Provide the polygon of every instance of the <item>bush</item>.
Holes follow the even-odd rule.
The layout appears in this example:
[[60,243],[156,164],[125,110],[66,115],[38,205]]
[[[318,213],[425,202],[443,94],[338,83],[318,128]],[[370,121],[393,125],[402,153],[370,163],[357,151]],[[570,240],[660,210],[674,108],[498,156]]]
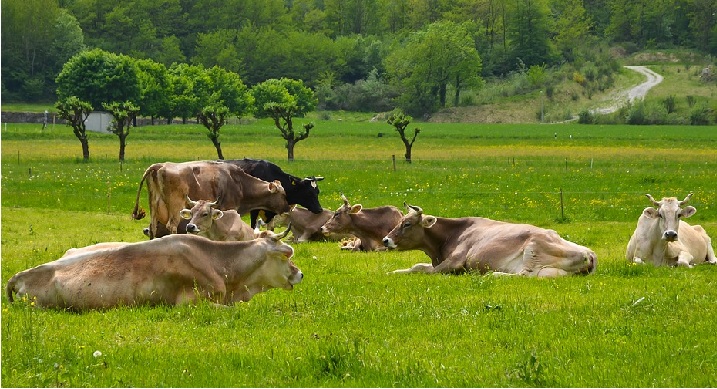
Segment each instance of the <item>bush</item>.
[[675,112],[676,108],[676,99],[674,95],[670,95],[664,99],[663,102],[668,114],[671,113]]
[[710,121],[709,119],[710,115],[710,110],[706,103],[701,103],[694,106],[690,111],[690,124],[695,125],[708,125]]
[[590,124],[595,123],[595,117],[593,113],[586,109],[587,110],[582,110],[578,115],[578,123],[585,124]]

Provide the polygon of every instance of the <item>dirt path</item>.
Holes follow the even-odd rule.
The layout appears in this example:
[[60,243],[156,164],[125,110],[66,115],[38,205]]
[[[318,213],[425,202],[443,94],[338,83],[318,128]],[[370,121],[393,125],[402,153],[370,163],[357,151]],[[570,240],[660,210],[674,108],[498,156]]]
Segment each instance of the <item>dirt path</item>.
[[617,111],[621,106],[623,98],[626,98],[628,102],[632,102],[637,99],[644,99],[649,90],[663,81],[663,77],[644,66],[626,66],[624,67],[642,74],[647,77],[647,81],[644,82],[626,91],[626,93],[621,94],[617,100],[609,107],[592,110],[593,113],[602,114],[609,114]]

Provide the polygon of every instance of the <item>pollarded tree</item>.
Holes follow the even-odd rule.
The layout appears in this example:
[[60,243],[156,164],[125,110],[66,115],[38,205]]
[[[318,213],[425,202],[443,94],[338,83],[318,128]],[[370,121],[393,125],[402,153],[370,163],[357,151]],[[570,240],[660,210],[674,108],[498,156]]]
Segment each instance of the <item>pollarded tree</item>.
[[412,147],[417,137],[420,132],[420,128],[414,128],[412,139],[409,141],[406,134],[406,130],[412,119],[412,117],[404,114],[400,109],[395,109],[389,116],[387,120],[388,124],[392,125],[399,134],[405,147],[405,158],[406,162],[411,163]]
[[172,87],[166,66],[160,63],[146,59],[135,61],[138,71],[138,79],[140,87],[140,98],[139,103],[140,107],[140,115],[150,117],[153,125],[155,118],[170,115],[170,98]]
[[117,102],[107,103],[102,104],[103,108],[113,116],[113,121],[110,128],[111,132],[118,136],[120,142],[119,153],[119,161],[124,162],[126,139],[130,132],[131,125],[134,118],[141,109],[129,101],[126,101],[121,103]]
[[294,132],[293,123],[293,117],[301,117],[315,109],[318,102],[313,91],[300,80],[283,78],[279,79],[269,79],[253,87],[251,93],[255,100],[256,111],[255,116],[259,118],[269,117],[273,119],[275,125],[280,131],[286,143],[289,162],[294,160],[294,146],[300,141],[308,138],[310,130],[314,127],[314,123],[303,124],[303,132]]
[[58,111],[58,116],[62,119],[66,120],[68,125],[73,128],[73,132],[80,142],[81,142],[84,161],[89,161],[90,155],[85,121],[93,109],[92,105],[87,102],[81,100],[75,96],[71,96],[59,101],[55,105]]
[[202,107],[197,116],[199,120],[205,127],[208,131],[207,135],[214,145],[217,151],[218,159],[224,159],[219,140],[220,130],[226,123],[229,116],[233,115],[241,117],[249,113],[253,105],[253,98],[244,84],[238,74],[226,70],[217,66],[215,66],[205,71],[210,81],[210,89],[211,93],[205,100],[201,102]]

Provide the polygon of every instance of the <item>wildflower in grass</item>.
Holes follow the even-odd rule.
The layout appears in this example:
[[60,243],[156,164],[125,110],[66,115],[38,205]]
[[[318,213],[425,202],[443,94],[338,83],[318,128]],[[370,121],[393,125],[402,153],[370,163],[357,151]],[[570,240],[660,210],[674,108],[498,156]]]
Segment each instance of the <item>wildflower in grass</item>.
[[94,351],[92,355],[94,356],[93,357],[97,358],[103,355],[99,350]]

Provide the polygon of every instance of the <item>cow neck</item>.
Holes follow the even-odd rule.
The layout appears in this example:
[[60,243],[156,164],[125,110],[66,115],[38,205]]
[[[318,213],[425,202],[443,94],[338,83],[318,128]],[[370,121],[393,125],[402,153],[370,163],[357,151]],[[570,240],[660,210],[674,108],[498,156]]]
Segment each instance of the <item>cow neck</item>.
[[453,223],[453,219],[438,217],[435,224],[430,228],[424,228],[424,232],[426,237],[422,251],[431,258],[433,267],[438,265],[446,259],[444,256],[444,248],[454,235],[456,231],[457,224]]

